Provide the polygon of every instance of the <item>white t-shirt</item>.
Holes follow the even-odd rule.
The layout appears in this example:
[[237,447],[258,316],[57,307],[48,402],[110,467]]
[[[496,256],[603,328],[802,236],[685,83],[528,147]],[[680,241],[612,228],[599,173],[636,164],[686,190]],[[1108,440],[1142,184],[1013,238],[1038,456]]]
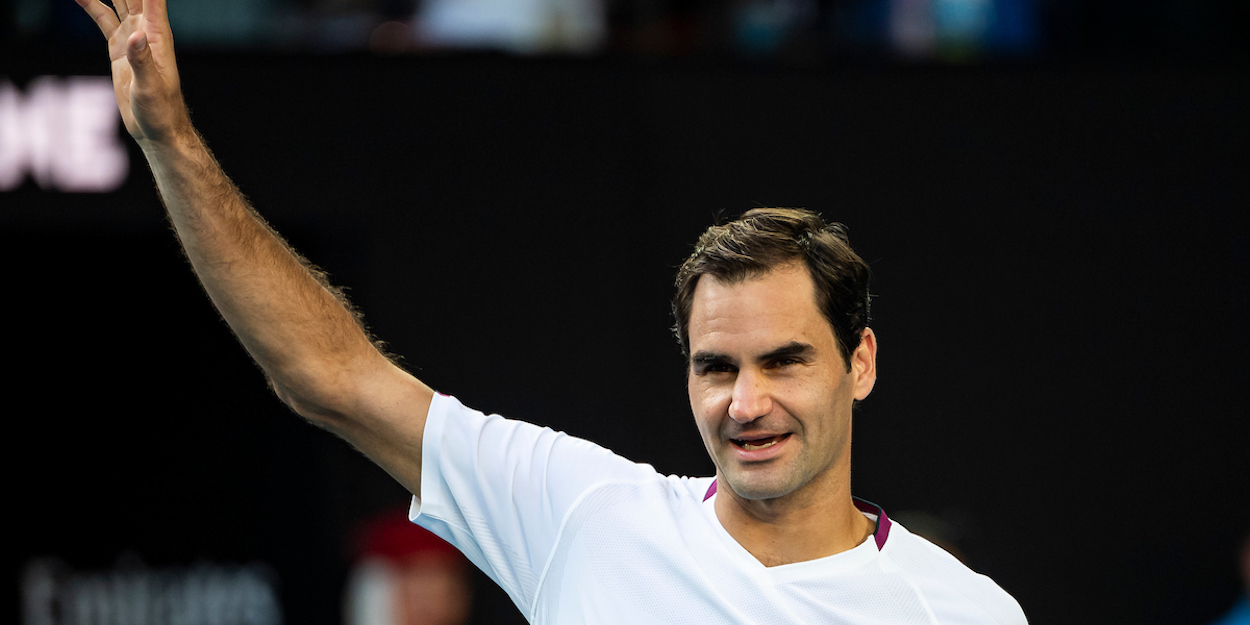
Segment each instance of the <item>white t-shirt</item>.
[[987,577],[974,573],[948,553],[903,528],[877,509],[865,513],[879,522],[876,534],[853,549],[820,559],[765,568],[724,530],[714,512],[714,479],[663,476],[648,465],[630,462],[595,444],[553,430],[468,409],[452,397],[437,395],[432,403],[424,433],[421,499],[414,499],[409,518],[452,543],[505,590],[532,624],[812,624],[1023,624],[1027,622],[1017,602]]

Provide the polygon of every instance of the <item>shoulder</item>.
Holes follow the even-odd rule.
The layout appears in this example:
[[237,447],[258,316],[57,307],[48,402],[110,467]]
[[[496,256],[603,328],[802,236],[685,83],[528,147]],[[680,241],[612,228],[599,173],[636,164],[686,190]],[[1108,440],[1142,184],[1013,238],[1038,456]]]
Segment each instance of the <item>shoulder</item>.
[[895,522],[890,529],[889,538],[882,550],[883,565],[892,568],[894,573],[902,575],[919,591],[938,623],[982,623],[998,625],[1024,625],[1027,621],[1017,601],[987,576],[975,572],[954,556]]
[[678,497],[700,504],[716,493],[716,477],[693,477],[670,475],[665,478],[668,485]]
[[469,484],[486,493],[513,498],[540,491],[550,495],[557,488],[561,500],[585,492],[597,484],[618,481],[651,481],[663,479],[650,465],[633,462],[594,442],[547,427],[484,412],[468,407],[455,397],[437,394],[431,405],[423,443],[423,491],[427,477]]
[[661,474],[648,464],[637,464],[632,471],[621,471],[605,475],[591,483],[575,505],[578,510],[577,516],[584,520],[612,518],[616,524],[623,521],[642,532],[637,538],[651,536],[662,529],[673,531],[692,522],[704,523],[707,515],[703,510],[704,498],[714,479]]

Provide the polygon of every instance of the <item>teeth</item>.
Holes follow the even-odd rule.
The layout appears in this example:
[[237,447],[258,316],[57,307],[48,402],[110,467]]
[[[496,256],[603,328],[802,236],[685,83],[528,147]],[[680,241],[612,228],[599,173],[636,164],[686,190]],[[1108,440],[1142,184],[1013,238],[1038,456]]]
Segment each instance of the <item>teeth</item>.
[[772,440],[768,442],[763,444],[757,445],[745,442],[742,443],[742,447],[747,450],[756,450],[766,448],[776,444],[779,441],[775,440]]

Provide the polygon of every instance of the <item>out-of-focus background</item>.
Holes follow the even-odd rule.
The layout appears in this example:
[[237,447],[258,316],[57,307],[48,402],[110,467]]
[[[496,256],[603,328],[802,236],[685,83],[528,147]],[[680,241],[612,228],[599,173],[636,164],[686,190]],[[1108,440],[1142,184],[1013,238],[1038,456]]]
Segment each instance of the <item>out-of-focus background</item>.
[[[1250,519],[1250,398],[1248,392],[1250,5],[1243,1],[933,0],[783,1],[379,0],[169,0],[186,94],[197,125],[236,182],[272,224],[349,291],[374,331],[424,380],[478,408],[567,430],[670,473],[707,476],[712,470],[689,415],[681,359],[667,328],[672,273],[704,226],[757,205],[808,206],[848,225],[853,243],[876,270],[875,328],[880,339],[880,382],[855,421],[854,490],[995,579],[1019,600],[1033,623],[1207,624],[1245,607]],[[406,493],[349,447],[291,414],[276,399],[199,290],[166,224],[144,160],[117,122],[102,37],[71,0],[0,0],[0,264],[4,269],[10,527],[0,614],[21,624],[397,624],[404,614],[426,622],[522,623],[520,612],[483,576],[401,522]]]
[[[1010,60],[1031,62],[1063,60],[1080,62],[1245,63],[1250,7],[1238,0],[1157,0],[1145,2],[1066,0],[739,0],[724,2],[685,0],[225,0],[175,2],[170,15],[181,49],[324,54],[366,51],[382,54],[418,54],[495,50],[532,58],[556,55],[658,60],[689,58],[716,59],[737,58],[803,64],[860,61],[934,61],[964,63]],[[79,49],[92,45],[95,26],[82,20],[74,3],[42,0],[4,0],[3,36],[21,46]]]

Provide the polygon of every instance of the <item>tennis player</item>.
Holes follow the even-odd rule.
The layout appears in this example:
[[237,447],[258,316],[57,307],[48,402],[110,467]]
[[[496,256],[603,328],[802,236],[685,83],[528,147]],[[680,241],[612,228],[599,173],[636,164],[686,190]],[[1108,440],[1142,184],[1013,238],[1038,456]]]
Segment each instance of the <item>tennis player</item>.
[[97,0],[77,0],[107,37],[117,101],[127,130],[142,148],[180,241],[210,298],[267,376],[279,397],[298,413],[348,440],[414,494],[410,518],[454,545],[504,589],[531,623],[929,624],[1024,624],[1020,605],[994,583],[850,493],[850,451],[853,410],[876,384],[877,340],[869,323],[868,267],[851,249],[842,228],[804,210],[756,208],[730,224],[708,228],[679,272],[674,307],[676,335],[688,360],[688,387],[692,413],[717,473],[709,477],[669,477],[582,439],[472,409],[424,384],[380,352],[341,293],[269,228],[226,177],[191,123],[183,100],[164,0],[117,0],[113,9]]

